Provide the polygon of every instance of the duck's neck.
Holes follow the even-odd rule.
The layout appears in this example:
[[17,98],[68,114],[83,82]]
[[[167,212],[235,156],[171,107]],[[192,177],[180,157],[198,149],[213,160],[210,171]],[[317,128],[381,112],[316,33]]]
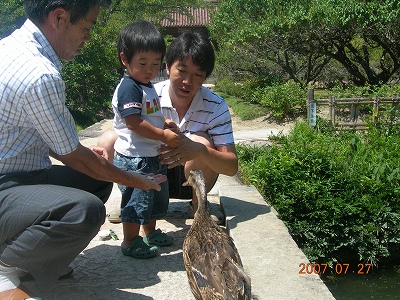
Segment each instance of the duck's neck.
[[205,187],[205,184],[200,184],[195,190],[198,201],[198,210],[201,211],[206,211],[207,209],[207,195]]

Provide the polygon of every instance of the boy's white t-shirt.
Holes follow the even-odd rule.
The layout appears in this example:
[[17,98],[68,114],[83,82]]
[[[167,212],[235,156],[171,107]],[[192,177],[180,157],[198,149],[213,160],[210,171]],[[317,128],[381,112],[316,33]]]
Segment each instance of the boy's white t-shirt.
[[141,118],[155,127],[164,129],[164,120],[158,96],[152,83],[144,84],[138,82],[128,76],[124,76],[116,88],[112,101],[112,106],[114,114],[113,125],[118,137],[113,148],[120,154],[131,157],[153,157],[158,155],[157,149],[159,148],[162,142],[157,140],[148,139],[141,136],[128,129],[124,119],[127,115],[140,114]]

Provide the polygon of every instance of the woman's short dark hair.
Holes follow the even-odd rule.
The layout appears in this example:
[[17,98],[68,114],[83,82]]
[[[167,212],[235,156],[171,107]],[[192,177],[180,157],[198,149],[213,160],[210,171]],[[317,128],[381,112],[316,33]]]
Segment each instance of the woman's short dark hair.
[[203,71],[206,72],[206,78],[210,76],[214,68],[215,59],[215,55],[213,47],[209,38],[207,35],[197,32],[192,32],[188,31],[183,33],[174,40],[170,45],[168,50],[166,54],[166,63],[170,68],[174,62],[178,61],[183,62],[187,58],[191,58],[192,62],[197,66]]
[[87,15],[90,9],[98,5],[102,7],[110,7],[112,0],[46,0],[24,0],[24,9],[26,14],[29,19],[34,20],[40,23],[43,23],[48,14],[55,9],[61,7],[68,11],[71,14],[70,21],[73,25],[74,24]]
[[118,39],[117,45],[118,55],[121,65],[123,65],[119,54],[123,52],[128,62],[128,64],[135,53],[142,52],[155,52],[161,54],[161,62],[165,55],[166,50],[165,41],[157,27],[153,23],[144,20],[140,20],[132,23],[126,26],[122,29]]

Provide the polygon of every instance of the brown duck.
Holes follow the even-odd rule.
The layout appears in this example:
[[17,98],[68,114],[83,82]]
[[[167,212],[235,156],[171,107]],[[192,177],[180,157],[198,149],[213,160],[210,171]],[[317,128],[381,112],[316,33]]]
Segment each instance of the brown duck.
[[198,207],[194,217],[193,223],[183,243],[183,256],[189,284],[194,297],[198,300],[202,300],[251,299],[251,281],[248,275],[244,271],[241,259],[232,239],[221,227],[217,225],[210,215],[207,206],[207,199],[204,176],[200,170],[192,170],[188,179],[184,184],[192,186],[199,200]]

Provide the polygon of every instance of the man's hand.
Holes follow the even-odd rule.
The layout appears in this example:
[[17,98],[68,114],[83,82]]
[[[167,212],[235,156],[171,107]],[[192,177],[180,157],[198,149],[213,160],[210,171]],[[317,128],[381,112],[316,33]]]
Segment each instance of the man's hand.
[[160,174],[155,174],[157,175],[151,174],[144,175],[134,172],[130,172],[132,179],[131,178],[132,183],[130,186],[142,189],[142,190],[146,190],[153,189],[159,191],[161,191],[161,187],[159,184],[166,181],[167,180],[167,176]]
[[108,155],[107,151],[103,148],[98,146],[92,146],[88,147],[90,150],[98,154],[107,160],[108,160]]
[[167,164],[169,169],[180,165],[184,165],[188,161],[192,160],[200,156],[200,154],[206,150],[206,146],[202,144],[193,141],[187,137],[182,135],[182,137],[179,145],[176,149],[167,145],[162,145],[158,150],[159,154],[158,157],[162,164]]

